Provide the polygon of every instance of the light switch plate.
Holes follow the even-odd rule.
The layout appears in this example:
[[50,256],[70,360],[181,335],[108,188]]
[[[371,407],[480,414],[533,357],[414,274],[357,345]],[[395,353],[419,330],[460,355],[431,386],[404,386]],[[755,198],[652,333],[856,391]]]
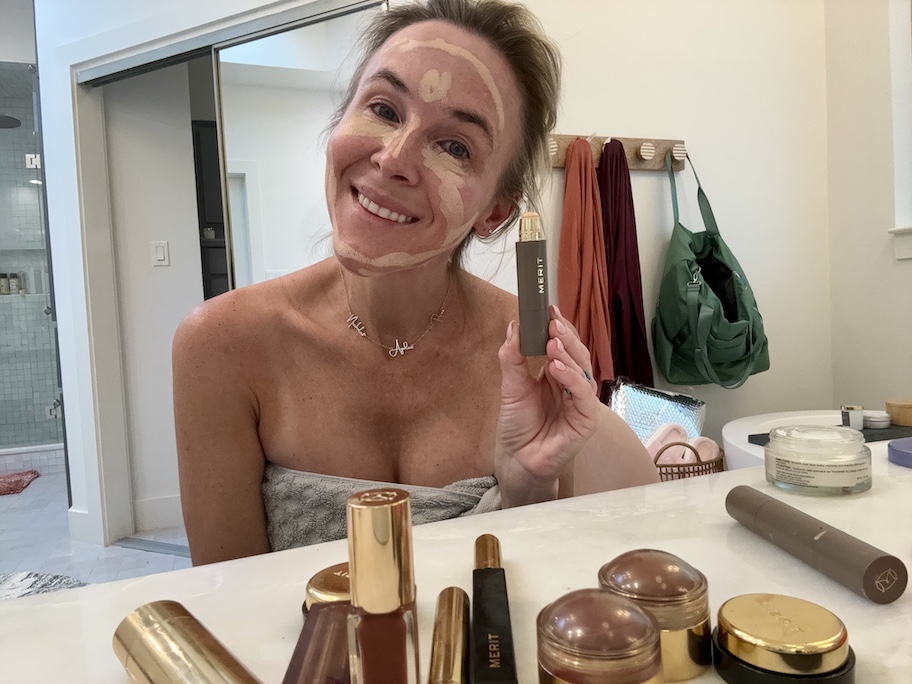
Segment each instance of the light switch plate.
[[150,241],[151,266],[170,266],[170,261],[169,244],[167,240],[159,240],[157,241]]

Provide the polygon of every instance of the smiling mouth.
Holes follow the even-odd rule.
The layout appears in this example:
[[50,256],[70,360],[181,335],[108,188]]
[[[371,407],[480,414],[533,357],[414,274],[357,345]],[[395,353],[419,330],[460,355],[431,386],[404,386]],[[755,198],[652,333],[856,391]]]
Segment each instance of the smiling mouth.
[[412,217],[397,213],[379,205],[366,197],[361,193],[356,191],[356,196],[358,203],[371,213],[382,218],[401,224],[410,223],[418,219]]

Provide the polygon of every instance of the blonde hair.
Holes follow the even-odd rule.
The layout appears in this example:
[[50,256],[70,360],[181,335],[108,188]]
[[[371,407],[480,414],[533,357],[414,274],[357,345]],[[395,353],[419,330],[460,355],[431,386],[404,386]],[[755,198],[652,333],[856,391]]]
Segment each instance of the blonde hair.
[[[518,218],[520,200],[524,198],[532,206],[536,206],[541,190],[541,178],[549,166],[548,137],[556,124],[561,75],[561,57],[556,47],[545,35],[538,20],[525,6],[501,0],[430,0],[399,5],[379,13],[363,33],[361,39],[361,57],[344,97],[332,118],[331,129],[336,126],[353,100],[367,62],[393,34],[413,24],[434,20],[445,21],[486,40],[503,56],[517,81],[522,99],[519,146],[501,177],[497,194],[514,205],[510,217],[496,232],[501,232]],[[457,266],[474,231],[462,242],[453,255],[452,264]]]

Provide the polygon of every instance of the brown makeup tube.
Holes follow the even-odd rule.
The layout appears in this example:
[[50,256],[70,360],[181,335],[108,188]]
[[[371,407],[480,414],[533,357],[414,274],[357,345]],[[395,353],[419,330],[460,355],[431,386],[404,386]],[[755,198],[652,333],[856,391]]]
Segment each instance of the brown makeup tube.
[[308,581],[306,601],[304,605],[305,621],[281,684],[348,684],[350,680],[347,628],[347,622],[350,609],[348,563],[340,563],[317,573]]
[[901,560],[850,535],[748,486],[740,485],[730,491],[725,502],[727,512],[745,527],[858,594],[876,603],[885,604],[897,600],[906,589],[908,578],[907,569]]
[[169,684],[176,681],[194,684],[261,684],[259,680],[244,667],[203,625],[178,602],[163,600],[142,605],[123,619],[115,631],[113,639],[113,648],[119,660],[133,680],[142,684]]
[[548,329],[550,318],[547,279],[547,254],[546,243],[539,215],[534,212],[526,212],[521,216],[519,230],[519,240],[516,244],[516,251],[518,286],[518,297],[521,353],[526,356],[543,356],[547,354],[546,347],[549,338]]
[[428,684],[465,684],[468,680],[469,624],[469,599],[465,591],[457,587],[446,587],[438,596],[433,633]]

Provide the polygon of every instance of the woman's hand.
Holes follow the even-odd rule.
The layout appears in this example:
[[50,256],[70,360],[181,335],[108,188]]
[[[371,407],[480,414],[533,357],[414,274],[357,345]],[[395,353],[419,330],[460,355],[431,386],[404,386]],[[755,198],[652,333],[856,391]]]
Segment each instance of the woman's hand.
[[602,405],[597,396],[597,383],[593,378],[589,351],[580,339],[574,327],[560,312],[556,306],[552,306],[547,349],[548,360],[537,377],[531,377],[526,358],[520,353],[519,326],[514,322],[509,323],[506,340],[498,353],[502,372],[501,406],[498,424],[494,469],[499,482],[504,506],[513,506],[553,499],[557,493],[558,478],[597,430]]

